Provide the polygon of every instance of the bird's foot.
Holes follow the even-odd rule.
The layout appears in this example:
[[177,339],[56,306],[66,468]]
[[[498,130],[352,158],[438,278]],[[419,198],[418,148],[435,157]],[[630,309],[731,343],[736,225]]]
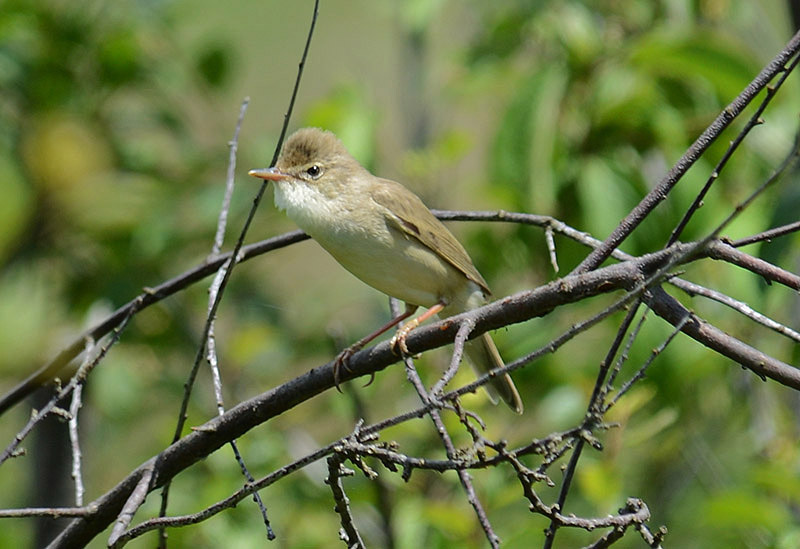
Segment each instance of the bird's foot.
[[335,387],[338,392],[342,393],[340,386],[340,380],[341,369],[344,368],[350,371],[348,364],[350,358],[357,350],[351,346],[345,349],[336,356],[333,365],[333,374]]
[[[334,384],[337,391],[342,393],[340,386],[341,378],[340,376],[342,367],[349,371],[351,371],[348,364],[350,357],[364,347],[360,342],[346,348],[338,354],[334,361],[333,368]],[[374,372],[370,374],[370,380],[363,386],[365,387],[369,386],[374,380],[375,376]]]
[[420,322],[415,318],[400,327],[390,341],[390,347],[394,353],[404,357],[410,356],[410,353],[406,343],[406,340],[411,331],[417,327]]

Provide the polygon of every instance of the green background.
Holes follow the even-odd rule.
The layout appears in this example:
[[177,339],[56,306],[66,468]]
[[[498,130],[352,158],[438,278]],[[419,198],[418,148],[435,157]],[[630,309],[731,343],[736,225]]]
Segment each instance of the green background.
[[[324,0],[290,129],[313,124],[336,131],[356,157],[377,174],[404,182],[434,208],[502,209],[552,215],[602,239],[676,161],[692,141],[782,47],[793,31],[784,2],[680,1],[580,2]],[[245,95],[251,102],[242,129],[226,250],[239,231],[258,185],[245,171],[270,163],[312,14],[311,1],[3,1],[0,8],[0,390],[6,390],[57,352],[69,339],[142,291],[202,262],[211,248],[237,112]],[[614,513],[631,496],[644,498],[653,513],[652,526],[667,524],[671,547],[795,547],[800,541],[797,393],[757,378],[685,337],[678,337],[608,417],[620,426],[601,434],[605,450],[584,452],[566,511],[589,517]],[[336,351],[387,319],[386,299],[348,274],[311,241],[238,266],[219,312],[217,332],[228,406],[329,361]],[[201,283],[139,314],[89,382],[80,421],[88,501],[104,492],[170,441],[183,388],[205,318],[207,283]],[[618,316],[515,375],[527,408],[522,418],[486,404],[483,394],[466,399],[489,423],[488,435],[518,445],[580,422],[600,362],[622,317]],[[257,429],[239,442],[256,478],[350,432],[358,416],[377,421],[418,403],[400,366],[383,371],[369,388],[326,393]],[[409,482],[378,468],[391,493],[396,547],[484,547],[486,543],[454,475],[416,472]],[[766,177],[787,153],[797,127],[798,84],[793,76],[713,189],[683,239],[700,238]],[[541,230],[499,224],[451,224],[498,297],[554,280]],[[337,547],[338,522],[321,463],[262,491],[281,547]],[[530,513],[510,468],[474,473],[476,485],[496,531],[508,547],[540,546],[546,520]],[[798,326],[797,294],[726,264],[705,262],[687,267],[687,278],[732,295],[789,326]],[[687,175],[672,195],[622,247],[635,255],[659,249],[743,121],[736,122]],[[196,511],[236,490],[242,481],[227,447],[178,477],[171,493],[171,514]],[[253,547],[265,535],[255,506],[244,503],[202,524],[169,532],[173,547]],[[574,305],[494,335],[506,360],[519,357],[611,302],[610,296]],[[717,326],[784,361],[797,363],[797,346],[713,302],[680,296],[683,302]],[[27,456],[0,467],[0,507],[35,505],[32,488],[57,458],[31,440]],[[788,178],[749,209],[725,234],[737,239],[797,218],[799,195]],[[358,475],[344,482],[359,526],[370,546],[386,546],[376,508],[376,485]],[[410,455],[442,457],[431,424],[417,420],[384,433]],[[655,316],[646,322],[621,377],[627,378],[671,330]],[[247,237],[249,243],[295,228],[266,198]],[[792,236],[745,250],[796,272],[798,239]],[[208,370],[203,369],[191,404],[189,425],[201,424],[215,412]],[[3,520],[0,545],[34,544],[33,520]],[[0,418],[1,439],[9,442],[30,414],[27,404]],[[557,237],[561,275],[579,263],[586,249]],[[447,351],[436,351],[418,362],[428,382],[448,363]],[[556,547],[585,546],[601,534],[561,530]],[[152,493],[137,519],[156,514],[160,499]],[[643,547],[634,532],[617,546]],[[153,547],[152,534],[128,547]],[[551,501],[557,492],[540,487]]]

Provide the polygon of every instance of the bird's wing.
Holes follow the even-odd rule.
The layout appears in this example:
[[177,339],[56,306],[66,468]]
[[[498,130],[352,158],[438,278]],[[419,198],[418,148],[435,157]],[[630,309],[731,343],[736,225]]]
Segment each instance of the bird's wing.
[[391,226],[406,236],[416,239],[481,287],[487,295],[491,293],[486,282],[474,266],[467,252],[447,228],[437,219],[417,196],[399,183],[385,179],[380,179],[370,190],[371,198],[391,213],[387,218]]

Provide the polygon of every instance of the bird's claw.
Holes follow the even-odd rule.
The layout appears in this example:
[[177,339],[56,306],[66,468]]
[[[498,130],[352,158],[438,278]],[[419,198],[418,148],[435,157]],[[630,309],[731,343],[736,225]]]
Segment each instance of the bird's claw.
[[393,352],[394,353],[403,357],[410,356],[410,352],[407,346],[406,339],[415,326],[410,322],[400,328],[399,328],[390,341],[390,347]]
[[[352,345],[339,353],[334,361],[333,368],[334,385],[337,391],[341,393],[343,392],[340,387],[341,378],[340,377],[341,367],[345,368],[347,371],[351,371],[348,364],[350,357],[362,348],[358,345]],[[375,376],[374,372],[370,374],[370,380],[363,386],[365,387],[369,386],[374,380]]]
[[409,355],[409,351],[406,344],[406,337],[400,337],[396,334],[390,341],[390,348],[395,355],[402,356],[404,357]]
[[349,359],[355,351],[352,347],[348,347],[338,354],[334,361],[333,368],[334,385],[337,391],[342,393],[340,386],[340,375],[342,366],[349,371],[350,371],[348,364]]

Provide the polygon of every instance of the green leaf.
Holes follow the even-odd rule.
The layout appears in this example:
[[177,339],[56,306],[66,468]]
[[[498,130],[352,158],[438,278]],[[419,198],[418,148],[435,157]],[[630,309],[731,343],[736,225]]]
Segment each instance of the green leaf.
[[626,191],[628,184],[610,165],[610,161],[599,157],[590,157],[585,160],[579,176],[577,194],[583,211],[586,217],[586,228],[589,232],[602,238],[610,233],[629,210],[631,198]]
[[740,490],[731,490],[718,493],[708,499],[705,506],[705,511],[702,515],[709,525],[720,528],[746,530],[758,527],[767,528],[774,531],[779,531],[791,524],[791,515],[784,505],[762,495]]
[[0,278],[0,346],[4,351],[0,355],[0,372],[20,379],[30,371],[31,366],[44,359],[49,350],[50,341],[47,335],[53,333],[47,331],[58,327],[63,320],[64,312],[60,273],[49,264],[43,266],[7,269]]
[[632,56],[632,61],[656,76],[674,78],[681,81],[690,81],[694,78],[701,78],[708,81],[722,100],[727,101],[736,96],[749,82],[760,66],[742,48],[740,43],[731,41],[727,36],[709,29],[698,29],[696,34],[677,33],[672,30],[660,30],[645,36],[634,50]]
[[198,72],[211,87],[220,87],[227,83],[229,79],[231,71],[231,54],[230,50],[227,46],[220,44],[207,45],[199,55],[197,63]]
[[494,184],[513,189],[515,193],[516,207],[530,211],[552,211],[556,185],[553,170],[553,162],[559,131],[558,127],[560,108],[566,91],[567,75],[564,69],[558,66],[548,66],[534,72],[520,84],[514,97],[507,108],[493,143],[490,164],[490,179]]
[[315,126],[332,131],[341,139],[351,154],[365,166],[371,168],[375,158],[374,135],[376,122],[374,109],[365,98],[361,89],[354,85],[338,86],[329,95],[312,106],[305,117],[306,125]]
[[33,193],[32,189],[23,179],[17,167],[7,155],[1,155],[0,160],[0,194],[3,198],[0,202],[0,259],[4,258],[17,246],[19,237],[28,225],[34,212]]
[[482,31],[473,42],[467,57],[467,64],[472,65],[483,62],[492,62],[504,59],[516,53],[522,46],[529,35],[528,30],[529,24],[542,9],[545,3],[539,2],[525,2],[513,8],[502,10],[492,16],[492,20],[484,24]]
[[606,508],[615,504],[620,498],[622,487],[619,470],[615,470],[615,464],[610,462],[602,462],[587,458],[577,472],[577,478],[582,494],[596,506]]
[[435,17],[443,4],[443,0],[407,0],[402,6],[400,13],[403,21],[410,30],[418,32],[422,31],[428,27],[430,23]]

